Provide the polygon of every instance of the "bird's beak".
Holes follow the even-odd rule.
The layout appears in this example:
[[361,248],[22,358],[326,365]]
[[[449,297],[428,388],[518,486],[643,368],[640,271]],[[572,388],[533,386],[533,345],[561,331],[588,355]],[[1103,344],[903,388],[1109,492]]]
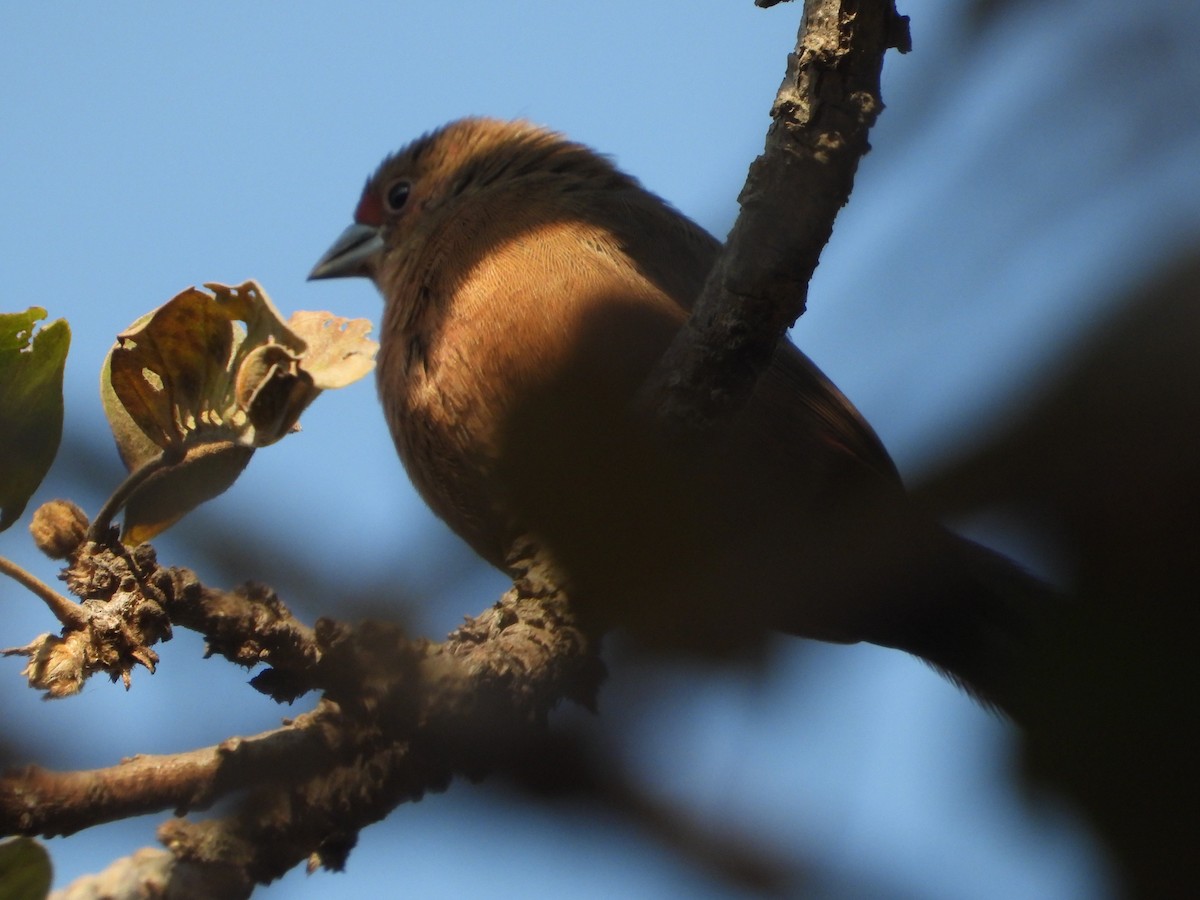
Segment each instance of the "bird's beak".
[[383,240],[380,229],[358,223],[354,223],[344,230],[325,254],[321,257],[308,276],[309,280],[343,277],[367,276],[371,274],[370,260],[383,249]]

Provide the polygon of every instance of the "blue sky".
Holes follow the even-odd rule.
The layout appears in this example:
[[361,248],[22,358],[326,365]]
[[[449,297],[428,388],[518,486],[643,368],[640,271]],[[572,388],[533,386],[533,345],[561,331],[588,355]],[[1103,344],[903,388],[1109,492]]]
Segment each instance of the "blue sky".
[[[788,4],[764,12],[743,1],[622,3],[288,4],[8,5],[0,15],[0,309],[41,305],[72,322],[75,338],[67,373],[67,450],[38,499],[69,493],[93,512],[121,474],[96,400],[99,365],[114,334],[189,284],[257,278],[280,306],[376,318],[381,306],[369,283],[306,283],[309,267],[348,221],[363,180],[383,155],[444,120],[471,113],[535,119],[596,147],[718,236],[728,230],[747,165],[758,151],[799,16]],[[1200,234],[1197,117],[1180,115],[1200,89],[1183,35],[1120,20],[1117,3],[1018,4],[971,43],[960,5],[921,0],[900,5],[912,17],[915,53],[886,61],[884,114],[794,336],[872,420],[910,481],[988,435],[1054,371],[1061,353],[1104,320],[1115,296]],[[617,670],[608,697],[641,696],[619,752],[638,784],[714,829],[740,829],[772,852],[905,895],[936,898],[1107,897],[1109,871],[1084,828],[1057,802],[1012,788],[1012,732],[918,662],[892,651],[783,642],[762,677],[671,668],[644,686]],[[473,562],[415,497],[392,451],[369,381],[322,398],[304,419],[305,431],[258,455],[236,488],[155,542],[164,561],[200,566],[188,546],[221,521],[276,548],[220,567],[221,578],[271,582],[304,616],[339,615],[338,596],[306,593],[289,555],[390,592],[375,599],[435,637],[498,597],[505,580]],[[739,896],[616,819],[532,806],[498,787],[459,784],[366,831],[345,876],[292,874],[262,897],[372,896],[399,886],[426,897],[484,896]],[[159,675],[136,674],[132,692],[96,680],[79,698],[47,705],[19,688],[17,661],[1,661],[8,739],[49,752],[54,767],[102,767],[134,752],[172,752],[271,727],[284,715],[223,661],[203,661],[194,635],[164,645]],[[152,841],[156,816],[51,843],[61,883]],[[0,645],[20,644],[51,626],[42,610],[11,587],[0,587],[5,613]],[[0,537],[0,551],[53,578],[17,528]],[[1017,534],[990,534],[1035,567],[1054,562]]]

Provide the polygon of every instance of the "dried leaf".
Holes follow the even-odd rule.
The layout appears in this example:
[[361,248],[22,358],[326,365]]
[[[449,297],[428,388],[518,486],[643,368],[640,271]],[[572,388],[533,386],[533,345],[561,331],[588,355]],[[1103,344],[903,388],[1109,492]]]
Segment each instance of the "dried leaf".
[[156,447],[181,447],[187,441],[237,437],[233,425],[227,421],[231,378],[229,371],[235,345],[242,343],[227,309],[201,290],[189,288],[118,336],[118,340],[106,359],[107,379],[120,406]]
[[212,291],[216,300],[231,318],[245,323],[246,328],[245,343],[248,348],[254,348],[271,343],[281,344],[298,353],[304,352],[305,346],[304,341],[293,333],[269,297],[255,281],[251,280],[237,286],[229,286],[218,283],[205,283],[204,287]]
[[126,540],[156,534],[199,503],[224,491],[244,468],[253,449],[273,443],[297,428],[298,417],[324,388],[345,385],[371,371],[376,344],[364,337],[370,326],[363,320],[348,322],[321,312],[294,315],[304,335],[286,323],[261,287],[250,280],[235,287],[210,282],[203,290],[189,288],[121,334],[106,360],[102,378],[102,399],[123,461],[132,472],[169,449],[180,452],[185,461],[140,487],[127,507]]
[[289,321],[290,328],[307,343],[308,349],[303,359],[303,369],[311,375],[316,387],[323,390],[343,387],[360,379],[372,371],[378,343],[366,337],[372,327],[370,321],[365,319],[348,319],[323,312],[297,311]]
[[297,418],[320,392],[314,388],[312,378],[300,369],[300,359],[285,348],[273,344],[260,347],[248,354],[238,372],[237,391],[238,404],[246,413],[255,430],[256,441],[260,447],[272,443],[296,428]]

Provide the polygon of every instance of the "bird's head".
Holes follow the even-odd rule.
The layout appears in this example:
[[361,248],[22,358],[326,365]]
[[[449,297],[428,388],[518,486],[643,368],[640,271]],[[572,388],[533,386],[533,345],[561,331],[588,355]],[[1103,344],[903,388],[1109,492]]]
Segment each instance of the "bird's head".
[[524,121],[506,121],[484,118],[462,118],[420,138],[384,160],[364,186],[351,223],[312,269],[309,279],[363,276],[377,280],[388,254],[409,252],[419,240],[472,201],[520,183],[524,191],[508,195],[506,209],[512,214],[514,198],[544,198],[586,186],[603,189],[634,187],[637,182],[617,170],[606,158],[551,131]]

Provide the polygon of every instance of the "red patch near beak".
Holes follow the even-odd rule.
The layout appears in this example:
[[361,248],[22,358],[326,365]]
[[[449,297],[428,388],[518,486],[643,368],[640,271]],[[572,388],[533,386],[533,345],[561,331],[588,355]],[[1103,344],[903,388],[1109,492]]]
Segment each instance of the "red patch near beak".
[[383,208],[379,198],[374,191],[368,190],[363,193],[355,212],[354,219],[357,223],[374,227],[380,227],[383,223]]

